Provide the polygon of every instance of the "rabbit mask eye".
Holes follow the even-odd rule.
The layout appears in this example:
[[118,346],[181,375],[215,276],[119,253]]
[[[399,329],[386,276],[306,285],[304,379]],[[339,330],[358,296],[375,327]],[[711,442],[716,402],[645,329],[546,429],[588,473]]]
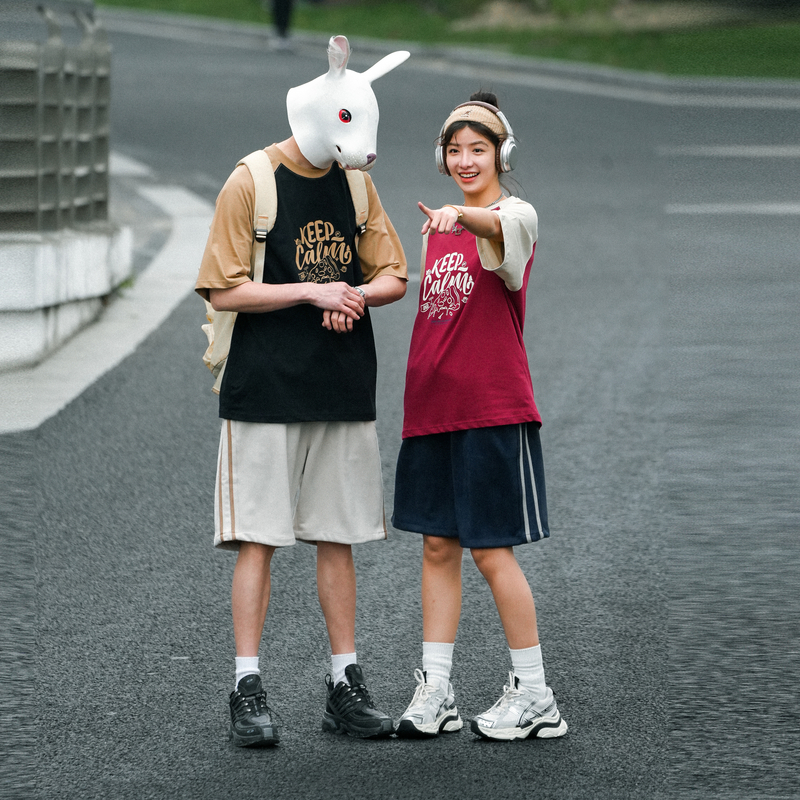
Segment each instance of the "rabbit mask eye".
[[341,109],[339,112],[339,117],[340,121],[344,123],[348,123],[351,121],[352,117],[351,113],[345,109]]

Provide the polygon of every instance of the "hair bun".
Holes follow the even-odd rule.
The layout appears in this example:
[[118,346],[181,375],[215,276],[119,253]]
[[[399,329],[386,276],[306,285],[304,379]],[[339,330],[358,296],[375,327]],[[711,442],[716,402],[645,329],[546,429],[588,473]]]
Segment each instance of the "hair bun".
[[487,103],[499,109],[499,105],[497,97],[494,93],[481,90],[472,94],[469,99],[471,101],[475,101]]

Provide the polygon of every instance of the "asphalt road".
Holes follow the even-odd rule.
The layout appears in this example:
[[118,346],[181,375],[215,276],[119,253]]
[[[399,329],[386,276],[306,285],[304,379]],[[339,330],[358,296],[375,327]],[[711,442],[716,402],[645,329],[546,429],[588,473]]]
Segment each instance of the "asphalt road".
[[[233,556],[212,551],[212,495],[219,420],[203,364],[202,305],[191,294],[138,350],[37,430],[0,437],[6,477],[3,570],[14,590],[1,631],[7,654],[3,734],[16,774],[5,783],[6,795],[51,798],[517,798],[785,798],[797,796],[798,520],[798,216],[764,204],[800,204],[800,159],[771,150],[744,157],[712,149],[721,146],[797,146],[800,127],[800,90],[795,86],[696,84],[539,66],[522,71],[511,61],[416,56],[374,85],[382,109],[375,182],[416,270],[421,219],[415,203],[453,200],[451,184],[434,169],[432,145],[444,115],[482,84],[496,90],[521,142],[522,163],[514,177],[540,215],[540,241],[528,295],[526,338],[543,430],[552,539],[517,552],[535,590],[547,676],[571,729],[564,739],[499,745],[476,741],[468,731],[427,742],[363,742],[320,732],[328,650],[314,589],[312,548],[300,545],[277,554],[264,652],[267,692],[284,721],[284,740],[274,751],[235,751],[226,741],[227,696],[233,681],[229,595]],[[120,15],[108,21],[114,56],[112,120],[114,150],[151,166],[155,182],[178,184],[211,201],[240,155],[289,135],[283,100],[288,89],[325,71],[324,44],[300,41],[294,53],[273,53],[249,35],[134,28]],[[419,539],[393,530],[388,541],[359,548],[358,655],[380,707],[399,715],[410,698],[420,657]],[[471,563],[465,563],[465,600],[452,677],[467,718],[496,700],[510,664],[490,594]],[[418,283],[403,301],[373,314],[379,350],[379,421],[388,511],[401,422],[403,376]],[[139,224],[140,261],[161,239],[164,222],[147,203],[129,197],[116,200]],[[379,57],[365,46],[350,65],[361,71]]]

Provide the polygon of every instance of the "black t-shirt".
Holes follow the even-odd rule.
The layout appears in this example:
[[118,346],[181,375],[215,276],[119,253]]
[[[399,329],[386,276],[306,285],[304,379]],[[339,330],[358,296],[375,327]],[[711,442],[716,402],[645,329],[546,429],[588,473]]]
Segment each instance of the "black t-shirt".
[[[353,332],[340,334],[322,327],[323,310],[306,303],[277,311],[262,313],[238,313],[220,393],[220,418],[252,422],[279,423],[310,421],[366,421],[375,419],[376,354],[369,312],[354,324]],[[335,163],[327,174],[317,179],[298,175],[280,164],[275,172],[278,200],[276,223],[268,235],[263,282],[278,284],[308,281],[319,283],[344,281],[353,286],[364,282],[355,246],[356,225],[354,208],[344,171]]]

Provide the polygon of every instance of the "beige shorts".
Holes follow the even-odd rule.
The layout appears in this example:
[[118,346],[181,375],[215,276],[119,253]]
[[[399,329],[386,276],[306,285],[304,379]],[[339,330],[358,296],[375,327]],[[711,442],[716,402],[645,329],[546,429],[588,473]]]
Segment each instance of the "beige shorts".
[[297,541],[323,541],[352,544],[386,538],[381,467],[375,422],[314,422],[275,424],[223,420],[220,442],[215,495],[215,547],[237,549],[240,541],[250,541],[278,547],[292,545]]

